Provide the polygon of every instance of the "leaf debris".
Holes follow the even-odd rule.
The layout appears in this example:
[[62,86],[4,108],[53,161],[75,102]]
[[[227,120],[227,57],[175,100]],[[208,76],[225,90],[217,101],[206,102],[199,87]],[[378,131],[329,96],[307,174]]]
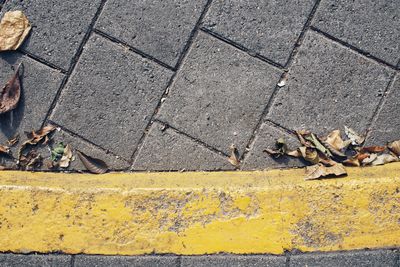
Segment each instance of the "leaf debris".
[[18,10],[16,11],[12,11],[6,12],[1,20],[0,25],[0,51],[14,50],[18,49],[25,39],[31,30],[31,26],[28,19],[22,11]]

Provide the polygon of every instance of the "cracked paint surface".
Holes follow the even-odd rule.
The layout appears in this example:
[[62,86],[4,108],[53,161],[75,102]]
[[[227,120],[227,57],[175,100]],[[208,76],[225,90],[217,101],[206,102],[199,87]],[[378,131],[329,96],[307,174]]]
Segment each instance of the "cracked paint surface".
[[400,164],[390,164],[380,167],[349,169],[349,177],[316,181],[303,181],[303,170],[278,170],[262,172],[174,173],[144,173],[93,175],[14,172],[1,172],[0,177],[0,250],[18,252],[44,252],[58,251],[69,253],[134,255],[152,253],[199,254],[224,252],[237,253],[282,253],[286,250],[298,249],[304,251],[326,251],[396,246],[400,244]]

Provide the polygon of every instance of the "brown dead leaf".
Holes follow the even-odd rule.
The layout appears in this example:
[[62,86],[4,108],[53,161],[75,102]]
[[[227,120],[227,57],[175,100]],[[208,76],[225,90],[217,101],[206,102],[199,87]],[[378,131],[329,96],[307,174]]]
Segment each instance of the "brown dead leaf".
[[63,168],[68,168],[73,155],[72,153],[72,149],[70,145],[68,144],[67,144],[64,149],[64,153],[59,162],[59,166]]
[[278,158],[284,155],[285,155],[288,150],[288,148],[285,140],[283,139],[285,138],[278,138],[275,145],[275,149],[267,148],[263,151],[265,152],[272,156],[276,158]]
[[40,154],[35,150],[31,150],[25,155],[20,155],[18,163],[19,166],[23,169],[32,170],[30,169],[38,168],[41,166],[42,162],[42,158]]
[[306,180],[312,180],[331,175],[336,176],[347,175],[347,172],[345,168],[342,164],[338,163],[332,166],[328,167],[327,167],[321,164],[316,164],[311,166],[307,166],[305,172],[306,170]]
[[378,156],[377,157],[371,164],[372,166],[383,165],[387,163],[396,162],[400,160],[397,156],[390,154],[382,154]]
[[323,153],[319,153],[319,162],[325,165],[326,166],[332,166],[338,163],[332,159],[324,154]]
[[303,158],[305,160],[313,164],[317,164],[320,161],[317,150],[316,149],[303,146],[304,147],[299,147],[298,150]]
[[0,153],[9,154],[10,152],[10,148],[8,146],[0,145]]
[[371,146],[367,147],[362,147],[360,151],[362,153],[379,153],[383,152],[386,148],[386,146]]
[[108,171],[108,167],[106,163],[103,161],[99,159],[91,157],[78,150],[76,150],[78,156],[81,161],[88,171],[95,174],[102,174]]
[[302,154],[298,151],[300,150],[294,150],[292,151],[287,151],[286,154],[290,156],[298,158],[302,157]]
[[43,140],[46,140],[47,135],[54,131],[57,128],[53,125],[49,125],[51,124],[44,126],[43,128],[37,131],[33,131],[27,134],[27,136],[29,139],[28,141],[24,142],[25,145],[25,143],[33,145],[38,143]]
[[368,153],[358,153],[355,155],[355,159],[356,158],[361,162],[365,159],[369,157],[371,155]]
[[22,11],[16,10],[18,11],[10,11],[5,13],[0,23],[0,51],[14,50],[18,49],[25,39],[31,29],[31,26],[27,18]]
[[390,149],[388,150],[392,151],[396,156],[400,157],[400,140],[395,141],[391,142],[386,146]]
[[340,130],[335,130],[328,134],[324,141],[328,144],[334,149],[339,151],[345,148],[345,142],[342,140]]
[[357,157],[354,157],[347,159],[342,162],[344,165],[349,166],[359,167],[361,165],[359,159],[358,161]]
[[0,114],[2,114],[12,110],[16,108],[20,99],[21,92],[20,83],[19,71],[21,64],[20,64],[14,74],[5,85],[1,90],[0,95]]
[[11,139],[7,141],[7,142],[9,146],[13,146],[17,144],[18,143],[20,138],[19,134],[18,134]]
[[233,166],[238,167],[239,167],[240,163],[240,156],[238,151],[235,145],[233,143],[230,147],[231,154],[228,160]]
[[366,165],[370,164],[375,160],[377,159],[378,155],[374,153],[372,154],[369,155],[369,156],[365,158],[361,161],[362,165]]
[[365,141],[365,137],[360,135],[356,133],[353,129],[346,126],[344,126],[345,130],[345,133],[350,140],[352,145],[356,145],[358,146],[360,145]]

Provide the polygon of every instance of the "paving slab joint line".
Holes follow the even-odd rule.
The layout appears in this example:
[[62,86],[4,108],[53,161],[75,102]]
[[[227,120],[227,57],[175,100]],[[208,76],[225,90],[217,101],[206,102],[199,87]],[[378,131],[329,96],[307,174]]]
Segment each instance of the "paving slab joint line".
[[397,72],[399,71],[396,66],[386,62],[383,60],[376,57],[369,53],[358,48],[339,39],[317,28],[313,26],[310,26],[310,30],[311,30],[316,33],[331,41],[340,45],[372,61],[388,69],[393,70]]
[[143,144],[146,137],[162,105],[163,101],[168,95],[170,88],[174,82],[175,78],[179,71],[193,43],[193,42],[197,35],[202,21],[206,15],[213,0],[207,0],[207,1],[199,18],[190,34],[187,42],[179,58],[175,67],[175,71],[172,75],[162,95],[159,100],[155,109],[138,143],[131,156],[131,160],[132,164],[131,163],[130,169],[132,169],[137,156],[140,149]]
[[190,139],[199,145],[215,153],[219,154],[223,156],[229,157],[230,156],[223,151],[218,150],[218,149],[213,147],[194,137],[186,133],[181,131],[173,126],[169,125],[168,123],[157,119],[155,121],[163,125],[163,126],[171,129],[176,133]]
[[100,30],[95,28],[94,30],[93,28],[93,32],[110,41],[117,44],[129,49],[131,51],[137,54],[142,57],[147,59],[163,67],[172,71],[175,71],[174,67],[171,66],[159,60],[135,47],[112,36]]
[[113,155],[113,156],[118,158],[130,164],[131,163],[130,160],[126,159],[123,157],[119,155],[115,154],[115,153],[96,144],[89,140],[61,125],[51,120],[49,120],[48,123],[53,125],[59,128],[63,131],[71,135],[72,136],[77,138],[103,151],[107,154]]
[[102,11],[104,7],[107,0],[101,0],[101,2],[95,14],[92,19],[87,31],[80,44],[77,51],[74,56],[72,60],[69,68],[53,100],[42,124],[42,127],[46,124],[50,117],[57,104],[59,98],[70,77],[76,66],[83,51],[84,47],[89,39],[93,31],[94,26]]
[[31,59],[37,62],[55,70],[63,74],[67,74],[68,71],[64,70],[64,69],[57,66],[45,60],[40,57],[33,54],[23,49],[22,49],[17,50],[17,51]]
[[270,254],[291,256],[293,252],[326,252],[400,247],[400,189],[400,162],[381,166],[358,168],[348,168],[348,177],[327,179],[315,181],[304,181],[304,169],[240,172],[111,173],[102,175],[55,173],[38,173],[15,171],[0,171],[0,203],[3,225],[8,231],[0,231],[0,251],[19,253],[46,253],[55,252],[72,254],[125,255],[171,254],[180,255],[208,255],[222,253],[242,255],[247,254]]
[[393,89],[394,91],[394,83],[396,79],[397,73],[393,73],[393,74],[388,83],[386,87],[382,93],[382,96],[373,114],[369,123],[366,128],[367,131],[365,139],[366,141],[369,139],[371,131],[372,131],[373,127],[377,120],[380,113],[383,108],[387,98],[388,94],[390,94]]
[[[293,49],[285,66],[284,71],[281,75],[279,81],[285,78],[285,77],[289,72],[294,59],[298,52],[298,49],[301,45],[304,38],[306,32],[310,27],[313,18],[316,12],[318,7],[321,0],[317,0],[314,5],[301,32],[297,40],[296,41]],[[280,88],[277,83],[261,115],[259,120],[254,129],[246,145],[246,149],[241,156],[241,161],[245,161],[246,157],[249,153],[251,148],[255,141],[257,133],[260,129],[263,122],[267,116],[274,102],[276,96]]]
[[257,59],[260,60],[281,71],[286,69],[281,65],[268,58],[250,50],[240,44],[220,35],[220,34],[214,32],[206,28],[202,27],[201,26],[200,30],[209,35],[239,50],[244,52]]

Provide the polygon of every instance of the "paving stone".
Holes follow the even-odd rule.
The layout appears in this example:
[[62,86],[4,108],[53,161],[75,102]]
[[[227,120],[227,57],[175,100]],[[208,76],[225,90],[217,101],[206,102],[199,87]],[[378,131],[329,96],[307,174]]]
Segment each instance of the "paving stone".
[[357,0],[353,1],[341,0],[329,0],[322,1],[315,16],[314,22],[314,26],[331,35],[373,55],[391,64],[395,65],[400,58],[400,2],[397,0],[384,0],[380,1],[368,0]]
[[308,129],[325,136],[332,129],[343,129],[343,125],[349,126],[360,132],[364,132],[379,102],[380,98],[390,79],[392,72],[384,67],[370,60],[359,55],[348,49],[329,40],[314,32],[309,32],[299,50],[298,56],[293,63],[286,86],[279,89],[268,118],[277,123],[293,130]]
[[123,157],[129,159],[153,113],[166,87],[172,73],[168,70],[121,47],[95,34],[90,38],[76,67],[67,85],[60,98],[53,116],[52,120],[61,125],[98,145]]
[[210,266],[217,267],[273,267],[286,266],[286,256],[270,256],[266,255],[260,256],[240,256],[230,255],[226,256],[212,255],[209,256],[194,256],[182,257],[181,262],[181,267],[206,267]]
[[[109,169],[116,170],[125,170],[129,168],[130,164],[117,156],[112,155],[111,153],[107,153],[102,150],[83,140],[75,136],[70,135],[64,131],[60,130],[55,132],[52,137],[52,142],[50,142],[48,146],[42,146],[39,152],[44,159],[49,159],[51,155],[50,149],[54,147],[61,142],[65,145],[70,144],[73,150],[78,149],[84,153],[95,158],[101,159],[107,163]],[[79,157],[73,152],[75,160],[71,161],[68,170],[86,170],[86,169],[79,159]],[[43,166],[43,169],[47,169],[47,166]]]
[[177,133],[170,128],[163,129],[163,125],[156,123],[154,123],[148,135],[145,140],[143,145],[133,166],[133,170],[150,170],[154,171],[161,170],[231,170],[235,168],[228,162],[227,157],[218,154],[198,144],[187,137]]
[[31,1],[9,0],[4,6],[2,13],[11,10],[23,10],[27,16],[33,27],[31,31],[30,35],[21,47],[25,50],[50,62],[66,70],[69,68],[71,61],[75,55],[85,35],[94,16],[100,5],[101,0],[85,0],[79,1],[79,5],[74,1],[43,0],[41,1]]
[[85,267],[89,266],[94,267],[107,267],[111,266],[116,267],[151,267],[178,267],[178,257],[170,256],[138,256],[134,257],[122,256],[93,256],[77,255],[75,258],[75,267]]
[[30,255],[16,254],[0,254],[0,266],[5,267],[51,267],[70,267],[71,261],[71,256],[67,255],[36,255],[28,254]]
[[359,251],[340,253],[314,253],[292,256],[290,259],[290,267],[300,266],[317,267],[319,266],[324,267],[351,267],[355,266],[360,267],[368,267],[372,266],[377,267],[393,267],[398,266],[397,257],[396,252],[388,250],[378,250],[374,251]]
[[242,0],[232,1],[218,0],[213,2],[207,15],[203,23],[204,27],[214,32],[272,60],[282,65],[285,65],[304,26],[316,0],[272,0],[252,1]]
[[239,151],[243,151],[280,77],[281,72],[267,64],[219,40],[204,33],[200,33],[187,57],[182,68],[178,74],[170,91],[170,95],[163,104],[158,117],[167,122],[172,126],[222,151],[229,153],[229,146],[235,143]]
[[143,1],[115,0],[109,0],[106,4],[102,13],[97,23],[96,28],[108,34],[129,44],[171,66],[175,65],[185,46],[191,33],[205,6],[206,0],[197,1],[181,0],[167,0],[161,1],[153,0]]
[[375,123],[372,128],[369,139],[367,140],[367,144],[385,145],[388,142],[400,139],[400,117],[397,115],[399,110],[400,88],[400,75],[397,75],[397,79],[396,79],[390,92],[387,96],[382,108]]
[[[17,108],[7,113],[0,115],[0,144],[6,144],[6,141],[19,134],[21,138],[25,137],[24,131],[30,131],[39,129],[61,84],[64,75],[44,65],[22,55],[16,52],[1,53],[0,60],[0,84],[4,85],[11,77],[14,73],[12,67],[17,67],[20,62],[24,63],[21,72],[21,80],[22,84],[21,97]],[[11,150],[15,155],[16,148]],[[4,158],[2,157],[0,162],[3,163]]]
[[266,123],[263,123],[255,139],[254,144],[250,149],[249,153],[243,163],[242,169],[247,170],[259,170],[271,168],[288,167],[300,167],[305,165],[305,163],[299,159],[287,156],[278,158],[273,158],[263,151],[267,148],[274,148],[278,138],[284,138],[288,145],[289,149],[296,149],[301,145],[296,138]]

